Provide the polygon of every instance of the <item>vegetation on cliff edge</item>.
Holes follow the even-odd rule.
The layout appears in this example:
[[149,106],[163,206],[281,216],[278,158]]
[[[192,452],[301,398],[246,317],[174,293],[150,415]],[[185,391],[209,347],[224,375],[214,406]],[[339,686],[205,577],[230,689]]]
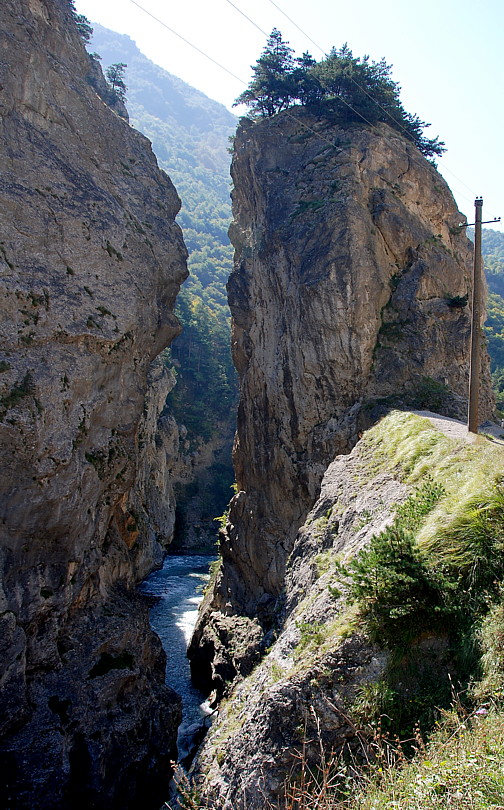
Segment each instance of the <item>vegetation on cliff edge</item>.
[[346,43],[339,49],[333,47],[328,55],[318,63],[308,52],[294,59],[293,51],[277,29],[273,29],[265,47],[253,70],[253,76],[248,87],[236,100],[235,105],[244,104],[249,107],[251,115],[262,117],[271,116],[294,105],[301,105],[308,108],[317,115],[328,117],[343,124],[355,123],[374,124],[380,121],[387,123],[405,136],[426,156],[442,155],[446,149],[438,137],[430,139],[424,135],[424,129],[430,126],[416,115],[406,112],[400,100],[400,86],[391,77],[392,67],[382,58],[379,62],[371,61],[368,56],[355,57]]
[[[389,649],[389,664],[383,680],[367,691],[366,715],[359,715],[358,701],[345,709],[354,719],[357,734],[363,746],[359,757],[346,748],[337,754],[320,740],[306,737],[292,757],[292,774],[285,782],[282,799],[263,804],[270,810],[422,810],[427,807],[484,810],[504,806],[504,598],[503,588],[504,496],[502,492],[504,447],[482,436],[474,443],[450,438],[433,427],[429,420],[407,413],[394,412],[365,434],[361,442],[361,476],[355,471],[363,488],[385,474],[411,486],[411,495],[397,506],[392,526],[375,536],[366,550],[344,568],[334,551],[334,572],[347,582],[360,612],[353,629],[366,629],[378,644]],[[330,650],[336,650],[342,639],[331,633],[331,617],[317,627],[318,641],[293,669],[270,665],[272,681],[292,679],[298,690],[303,682],[303,665],[312,678],[318,666],[324,678],[329,678]],[[195,787],[185,783],[178,807],[209,808]],[[322,727],[323,716],[317,719],[322,704],[316,681],[310,681],[312,700],[305,707]],[[424,641],[438,636],[440,657],[431,659]],[[264,688],[266,666],[248,677]],[[226,758],[225,735],[235,733],[221,726],[221,757]],[[307,758],[307,750],[315,744],[319,751],[318,764]],[[422,672],[425,663],[440,667],[425,678]],[[239,707],[247,693],[245,681],[238,688]],[[362,683],[361,709],[367,684]],[[423,731],[415,722],[422,715]],[[229,711],[229,724],[237,722]]]

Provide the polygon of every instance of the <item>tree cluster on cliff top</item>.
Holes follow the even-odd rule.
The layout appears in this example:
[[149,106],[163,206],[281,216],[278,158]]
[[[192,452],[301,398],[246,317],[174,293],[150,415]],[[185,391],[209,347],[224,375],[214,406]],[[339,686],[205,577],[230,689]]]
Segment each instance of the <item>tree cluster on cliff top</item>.
[[294,59],[294,51],[282,38],[280,31],[273,29],[266,46],[253,69],[253,76],[248,87],[236,100],[235,105],[244,104],[248,106],[253,117],[268,117],[294,105],[301,105],[311,109],[318,115],[328,115],[342,123],[365,123],[373,125],[380,121],[386,122],[411,140],[426,157],[441,156],[445,150],[444,143],[437,138],[429,139],[422,133],[429,125],[416,115],[406,112],[399,98],[400,86],[391,79],[391,66],[382,59],[376,63],[367,56],[355,58],[346,43],[338,50],[334,47],[325,58],[318,63],[308,52]]

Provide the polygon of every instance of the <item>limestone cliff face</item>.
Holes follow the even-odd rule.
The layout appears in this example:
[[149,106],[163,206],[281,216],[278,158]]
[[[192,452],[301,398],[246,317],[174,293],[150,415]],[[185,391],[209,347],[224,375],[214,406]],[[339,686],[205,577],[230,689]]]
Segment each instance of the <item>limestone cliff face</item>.
[[172,427],[157,418],[172,383],[154,359],[180,330],[171,310],[180,284],[186,275],[186,253],[175,217],[181,205],[170,179],[158,169],[148,141],[105,105],[92,87],[94,75],[65,0],[6,0],[0,7],[0,145],[2,232],[0,239],[1,316],[0,400],[1,468],[0,602],[2,807],[133,807],[158,802],[167,774],[179,712],[178,700],[164,684],[164,655],[148,624],[147,607],[134,592],[134,585],[157,563],[173,529],[173,500],[164,474]]
[[[266,628],[274,619],[272,611],[283,586],[285,566],[297,530],[317,498],[323,473],[336,454],[350,451],[360,433],[391,405],[411,404],[461,416],[464,412],[468,375],[470,245],[459,225],[463,219],[444,180],[412,144],[386,126],[342,129],[300,110],[255,123],[243,119],[236,137],[232,170],[234,222],[230,234],[235,247],[235,266],[227,287],[233,322],[233,355],[240,379],[240,400],[234,456],[238,492],[231,504],[227,534],[222,543],[223,569],[211,603],[197,630],[193,649],[207,645],[211,611],[258,616]],[[485,417],[491,410],[487,367],[482,388]]]
[[[258,125],[244,124],[237,135],[233,165],[235,270],[229,281],[229,299],[233,317],[233,350],[242,388],[234,459],[239,492],[230,514],[229,553],[226,558],[245,584],[237,591],[233,577],[233,601],[246,611],[267,594],[277,595],[282,585],[285,560],[295,532],[317,496],[322,475],[335,454],[351,449],[376,399],[401,394],[421,395],[429,377],[463,398],[467,389],[469,318],[468,307],[454,306],[469,293],[470,245],[458,225],[463,220],[443,179],[415,148],[388,128],[340,130],[303,117],[300,122],[281,116]],[[306,130],[301,121],[318,131],[318,135]]]

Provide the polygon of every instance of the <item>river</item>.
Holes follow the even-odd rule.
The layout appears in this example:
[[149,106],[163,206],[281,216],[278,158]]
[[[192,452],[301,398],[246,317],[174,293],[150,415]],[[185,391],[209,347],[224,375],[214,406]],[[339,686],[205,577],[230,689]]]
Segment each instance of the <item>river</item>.
[[179,759],[183,759],[186,754],[187,729],[192,725],[199,723],[210,711],[204,695],[193,687],[190,678],[190,668],[186,653],[189,642],[197,619],[198,607],[203,597],[203,590],[209,579],[209,565],[216,557],[202,556],[167,556],[163,568],[154,572],[141,584],[140,589],[144,592],[158,597],[159,601],[151,608],[150,615],[151,626],[160,638],[167,656],[166,683],[182,697],[183,705],[183,716],[178,735]]

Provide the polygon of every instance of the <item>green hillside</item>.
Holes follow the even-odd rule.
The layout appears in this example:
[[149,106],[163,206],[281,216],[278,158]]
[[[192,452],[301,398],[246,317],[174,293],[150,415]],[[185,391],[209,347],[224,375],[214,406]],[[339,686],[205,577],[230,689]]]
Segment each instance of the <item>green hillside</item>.
[[179,497],[179,504],[183,504],[184,497],[201,497],[208,527],[214,516],[222,513],[229,498],[229,487],[233,480],[230,447],[234,426],[237,383],[230,353],[230,319],[225,286],[232,267],[232,249],[227,234],[231,218],[228,140],[236,128],[236,119],[227,109],[153,63],[141,53],[131,39],[93,23],[94,34],[87,50],[99,53],[103,69],[118,62],[127,63],[125,79],[127,87],[126,101],[131,124],[150,139],[159,164],[170,176],[182,201],[182,208],[177,220],[183,230],[188,251],[190,276],[179,294],[176,312],[184,327],[182,334],[165,354],[167,363],[177,372],[177,384],[167,401],[167,406],[178,422],[187,428],[186,451],[193,452],[205,441],[217,443],[226,435],[228,446],[227,458],[219,460],[211,486],[206,479],[203,493],[193,481],[189,491]]
[[488,343],[488,349],[490,356],[493,385],[498,407],[504,411],[504,233],[483,229],[482,238],[482,249],[485,272],[489,293],[487,308],[488,313],[486,323],[484,328]]
[[[493,386],[498,408],[504,412],[504,233],[488,229],[482,229],[482,250],[484,269],[488,287],[487,318],[484,328],[484,332],[487,340],[487,346],[490,357]],[[474,228],[467,228],[467,235],[473,242],[474,238]]]
[[[188,427],[194,441],[199,435],[208,438],[219,420],[227,418],[235,396],[236,383],[230,355],[229,320],[225,285],[232,266],[232,248],[226,233],[231,219],[228,138],[235,131],[236,119],[226,108],[170,74],[145,57],[130,38],[93,23],[94,33],[89,49],[99,53],[104,67],[119,62],[126,62],[127,105],[132,125],[149,138],[160,165],[171,177],[182,200],[182,208],[178,217],[189,252],[190,276],[179,297],[178,314],[185,327],[183,335],[173,344],[171,352],[178,368],[179,382],[170,402],[174,415]],[[202,423],[201,403],[204,399],[206,416]]]

